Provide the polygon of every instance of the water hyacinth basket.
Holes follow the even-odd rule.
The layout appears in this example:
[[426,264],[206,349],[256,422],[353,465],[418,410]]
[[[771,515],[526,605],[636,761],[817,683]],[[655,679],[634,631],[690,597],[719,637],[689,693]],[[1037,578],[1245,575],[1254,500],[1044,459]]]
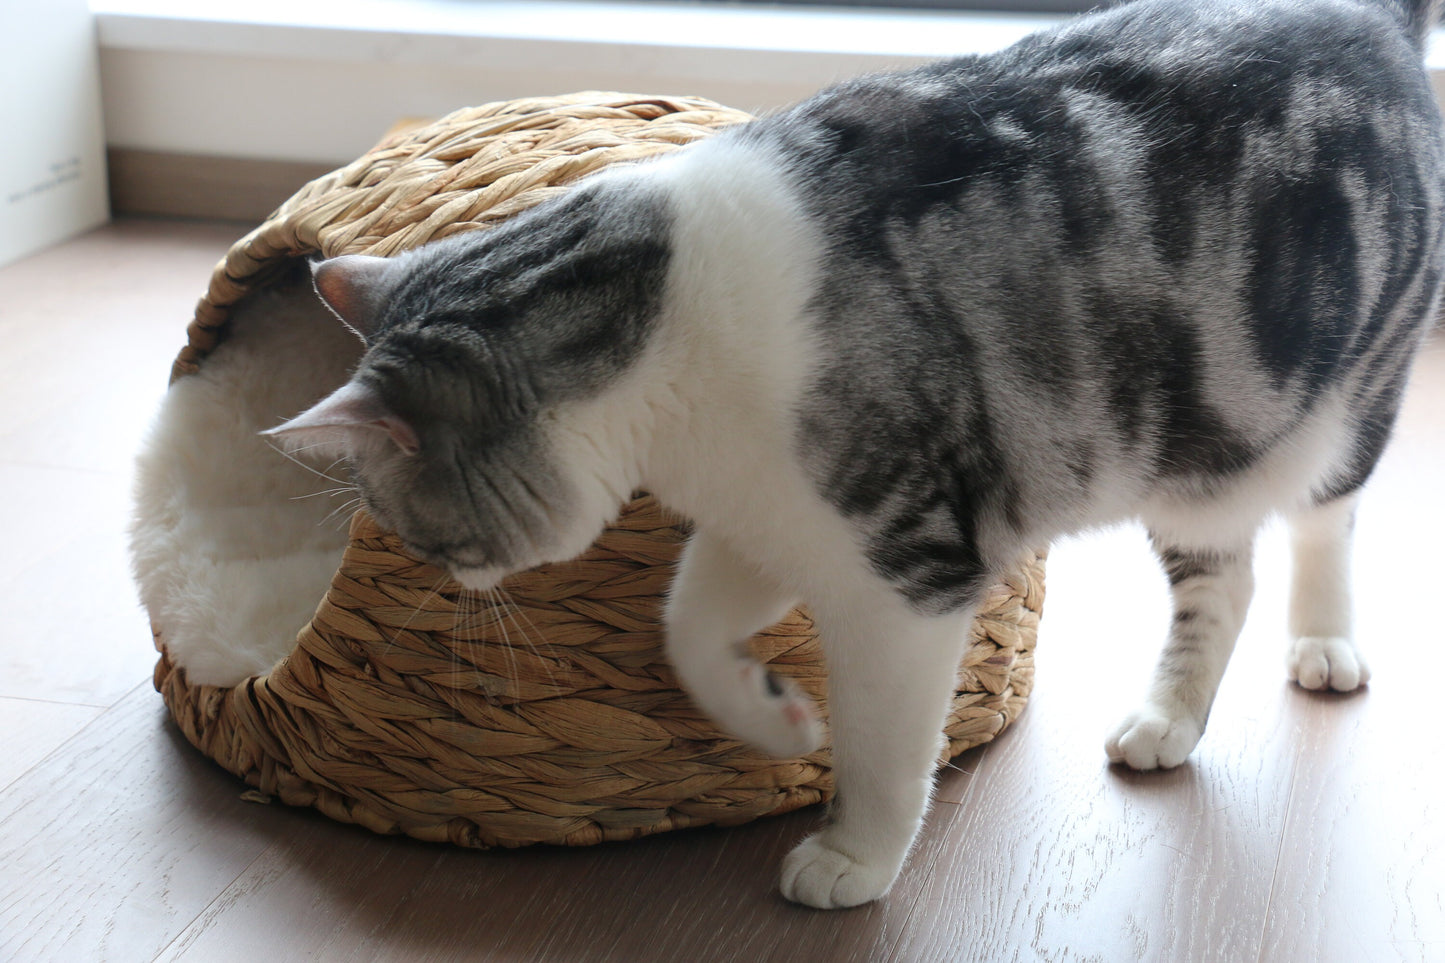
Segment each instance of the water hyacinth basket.
[[[597,843],[706,824],[729,825],[827,800],[832,791],[828,748],[791,761],[769,758],[719,733],[679,689],[663,655],[659,611],[687,525],[640,494],[586,554],[575,560],[518,574],[504,585],[510,606],[467,593],[434,568],[413,558],[362,510],[353,516],[343,557],[310,623],[299,627],[290,654],[271,670],[229,687],[192,684],[166,648],[167,625],[152,624],[160,657],[154,681],[180,730],[195,747],[263,794],[374,830],[475,847]],[[485,229],[605,165],[672,150],[748,116],[700,99],[591,93],[485,105],[389,138],[355,162],[307,185],[232,249],[217,267],[173,368],[173,381],[191,377],[225,338],[232,307],[312,257],[359,253],[389,255],[459,231]],[[1028,558],[989,595],[959,669],[956,696],[946,727],[948,758],[994,737],[1019,714],[1032,685],[1034,643],[1043,594],[1042,554]],[[806,612],[799,609],[752,641],[759,657],[826,705],[826,678],[820,646]]]

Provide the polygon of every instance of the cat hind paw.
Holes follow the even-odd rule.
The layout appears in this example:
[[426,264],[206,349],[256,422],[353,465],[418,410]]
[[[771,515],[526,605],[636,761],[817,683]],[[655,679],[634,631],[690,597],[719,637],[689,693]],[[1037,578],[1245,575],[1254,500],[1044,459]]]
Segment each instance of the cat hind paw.
[[856,906],[878,899],[889,891],[898,873],[899,865],[883,866],[865,862],[832,847],[824,839],[826,832],[808,838],[796,846],[784,860],[780,884],[782,895],[790,901],[819,909],[835,909]]
[[1287,670],[1289,677],[1305,689],[1314,690],[1330,689],[1341,692],[1353,691],[1369,681],[1370,671],[1351,641],[1342,637],[1305,636],[1297,639],[1292,643],[1287,656]]
[[1121,763],[1133,769],[1142,771],[1173,768],[1183,763],[1203,735],[1203,726],[1183,713],[1171,713],[1154,706],[1147,706],[1130,714],[1106,741],[1106,753],[1112,763]]

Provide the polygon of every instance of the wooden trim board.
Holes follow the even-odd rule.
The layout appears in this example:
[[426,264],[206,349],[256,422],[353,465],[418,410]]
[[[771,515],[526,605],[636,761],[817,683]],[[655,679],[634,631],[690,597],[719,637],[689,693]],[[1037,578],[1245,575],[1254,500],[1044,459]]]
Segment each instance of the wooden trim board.
[[112,147],[107,150],[112,215],[177,216],[259,222],[307,182],[332,170],[337,166],[318,163],[223,157]]

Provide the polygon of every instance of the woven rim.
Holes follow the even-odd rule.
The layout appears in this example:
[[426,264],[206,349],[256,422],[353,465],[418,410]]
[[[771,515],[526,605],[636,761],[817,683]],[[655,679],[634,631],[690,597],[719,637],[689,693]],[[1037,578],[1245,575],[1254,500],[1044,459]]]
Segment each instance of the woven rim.
[[[190,685],[164,648],[164,626],[156,626],[156,686],[188,741],[258,790],[377,831],[480,847],[543,843],[588,844],[704,824],[733,824],[826,800],[833,792],[828,749],[794,761],[768,758],[719,733],[680,690],[663,656],[659,606],[687,530],[644,495],[579,559],[518,574],[503,583],[508,605],[466,593],[442,572],[407,555],[398,540],[361,511],[352,518],[349,545],[329,590],[289,656],[271,672],[228,689]],[[193,373],[223,336],[230,308],[248,293],[282,276],[298,257],[361,252],[385,255],[504,219],[607,164],[645,157],[698,139],[748,116],[699,99],[589,93],[476,107],[384,142],[353,164],[313,182],[232,248],[213,275],[172,375]],[[1043,556],[1036,553],[991,593],[973,629],[947,726],[947,758],[996,736],[1020,712],[1032,685],[1034,643],[1043,596]],[[752,641],[761,660],[800,683],[826,710],[823,660],[810,618],[799,609]]]
[[577,180],[613,164],[637,161],[703,139],[721,128],[751,120],[750,115],[701,98],[592,92],[508,101],[459,110],[434,123],[387,138],[357,160],[307,184],[258,227],[236,243],[214,269],[207,292],[198,303],[185,346],[173,365],[172,379],[198,371],[199,363],[223,337],[231,309],[252,290],[272,280],[295,259],[356,253],[387,256],[458,233],[491,226],[558,193]]

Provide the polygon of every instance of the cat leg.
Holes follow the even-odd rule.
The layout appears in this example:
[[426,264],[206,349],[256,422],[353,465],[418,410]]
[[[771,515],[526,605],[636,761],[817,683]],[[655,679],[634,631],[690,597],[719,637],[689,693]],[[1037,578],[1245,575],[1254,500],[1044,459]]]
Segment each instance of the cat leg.
[[897,601],[843,612],[815,611],[825,642],[829,675],[829,701],[837,795],[830,808],[828,826],[799,844],[784,860],[780,888],[784,898],[824,910],[857,905],[879,898],[891,888],[919,830],[931,794],[942,726],[956,683],[957,668],[971,618],[965,615],[929,619],[909,612]]
[[665,617],[668,656],[682,685],[701,709],[724,731],[781,759],[809,754],[821,745],[824,733],[812,701],[796,684],[767,670],[752,654],[746,642],[754,633],[780,620],[795,601],[718,539],[700,530],[688,540],[670,593]]
[[1353,493],[1306,509],[1290,518],[1294,561],[1289,618],[1292,641],[1287,656],[1287,673],[1305,689],[1351,691],[1368,681],[1370,672],[1353,643],[1349,567],[1356,497]]
[[1125,719],[1105,743],[1109,760],[1140,770],[1175,767],[1184,761],[1202,736],[1214,697],[1241,629],[1253,591],[1252,544],[1246,543],[1225,549],[1196,549],[1171,545],[1155,535],[1153,543],[1169,578],[1173,599],[1173,620],[1166,645],[1157,666],[1144,704]]

